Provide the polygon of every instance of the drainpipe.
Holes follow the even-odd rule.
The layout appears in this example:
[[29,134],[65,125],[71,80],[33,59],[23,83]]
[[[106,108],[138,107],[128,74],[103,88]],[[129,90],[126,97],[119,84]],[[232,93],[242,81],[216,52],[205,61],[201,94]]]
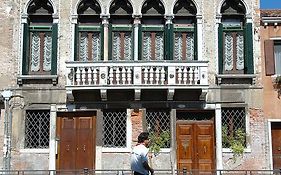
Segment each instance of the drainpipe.
[[11,105],[11,99],[16,98],[14,97],[21,98],[22,100],[23,96],[19,95],[12,95],[12,91],[8,90],[4,90],[2,93],[2,95],[4,99],[4,106],[5,110],[4,123],[4,137],[3,156],[3,170],[5,170],[9,174],[11,163],[11,146],[12,128],[12,110],[16,105],[20,106],[19,103],[15,102],[14,101]]
[[12,92],[8,90],[6,90],[2,92],[2,95],[4,99],[5,114],[4,119],[4,138],[3,155],[3,169],[7,171],[11,170],[10,169],[11,150],[11,135],[9,127],[11,125],[10,122],[11,115],[10,117],[10,112],[9,107],[10,109],[9,102],[10,101],[12,94]]

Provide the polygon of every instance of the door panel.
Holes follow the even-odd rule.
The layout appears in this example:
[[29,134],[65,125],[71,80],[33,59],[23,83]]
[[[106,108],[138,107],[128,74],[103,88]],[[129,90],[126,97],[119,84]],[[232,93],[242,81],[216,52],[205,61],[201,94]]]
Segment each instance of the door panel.
[[193,130],[192,125],[184,124],[179,124],[178,123],[176,133],[177,131],[177,155],[181,155],[178,157],[177,163],[178,161],[178,168],[181,169],[185,168],[190,169],[194,166],[193,163],[193,159],[192,159],[194,151],[192,149],[194,148],[190,145],[193,145],[192,128]]
[[58,159],[57,161],[58,169],[63,170],[75,170],[80,169],[80,170],[85,168],[92,169],[94,168],[95,156],[94,147],[95,149],[95,134],[94,130],[95,126],[95,117],[75,117],[68,118],[70,117],[58,117],[57,121],[57,136],[59,140]]
[[275,122],[271,124],[272,131],[271,129],[272,137],[272,148],[273,164],[273,169],[280,169],[281,167],[281,136],[281,123],[279,122]]
[[206,123],[202,125],[202,124],[195,125],[197,132],[197,143],[198,161],[198,168],[204,170],[210,170],[214,167],[212,167],[213,163],[213,148],[214,150],[213,143],[213,125],[211,124]]
[[[75,161],[71,158],[75,156],[75,140],[72,139],[76,137],[75,134],[76,134],[75,129],[75,124],[74,119],[64,118],[62,118],[61,123],[61,128],[60,147],[60,156],[61,160],[59,166],[62,169],[73,169],[71,168],[75,167]],[[64,161],[67,160],[69,161]]]
[[205,122],[199,121],[177,121],[176,127],[177,143],[177,155],[178,169],[186,168],[188,170],[210,170],[214,169],[214,130],[212,121],[203,121]]
[[90,117],[85,117],[81,118],[78,118],[77,125],[78,123],[77,130],[77,148],[76,165],[76,169],[81,169],[85,168],[92,169],[92,162],[94,160],[88,157],[93,157],[93,149],[92,145],[93,141],[92,132],[93,134],[92,122],[92,118]]

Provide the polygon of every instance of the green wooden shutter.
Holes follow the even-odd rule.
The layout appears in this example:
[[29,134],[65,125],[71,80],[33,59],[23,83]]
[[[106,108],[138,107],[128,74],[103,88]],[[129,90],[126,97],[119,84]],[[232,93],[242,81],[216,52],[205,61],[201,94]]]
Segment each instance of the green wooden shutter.
[[168,37],[169,33],[169,24],[166,24],[164,30],[164,60],[169,60],[169,49],[168,51],[169,47],[169,35]]
[[78,26],[76,23],[74,29],[75,30],[74,33],[74,61],[78,61],[79,60],[78,55],[78,41],[79,33]]
[[172,24],[170,24],[170,29],[169,34],[170,38],[169,36],[170,44],[169,48],[170,50],[170,60],[173,60],[174,59],[173,55],[174,49],[174,25]]
[[57,51],[58,35],[58,24],[56,23],[54,23],[52,27],[52,55],[51,70],[51,75],[56,75],[57,73]]
[[171,24],[166,24],[164,34],[165,38],[164,47],[165,56],[165,60],[172,60],[172,49],[173,51],[172,37],[173,33],[172,35],[173,29],[172,31],[173,25]]
[[140,24],[139,26],[138,30],[139,28],[138,37],[138,53],[139,51],[138,59],[141,60],[142,60],[142,27]]
[[109,24],[108,27],[108,60],[112,60],[112,44],[113,38],[112,40],[113,35],[112,32],[113,32],[112,28],[112,24]]
[[22,48],[23,46],[22,59],[23,59],[22,62],[22,75],[26,75],[28,74],[29,66],[29,42],[30,38],[29,29],[29,25],[26,23],[24,23],[23,30],[23,44]]
[[254,73],[253,56],[253,45],[252,28],[252,23],[246,23],[245,36],[246,34],[245,41],[246,39],[245,45],[246,43],[245,48],[245,52],[246,50],[245,57],[245,64],[246,72],[244,72],[248,74],[252,74]]
[[198,46],[197,42],[198,44],[197,30],[197,24],[194,24],[194,60],[198,60],[198,53],[197,55],[198,51],[198,47],[196,46]]
[[219,74],[222,74],[223,72],[223,24],[220,23],[218,29],[218,60]]
[[100,47],[101,50],[101,54],[100,52],[101,58],[101,60],[104,60],[104,24],[101,24],[100,27],[100,35],[101,39],[100,37],[101,41],[101,49]]

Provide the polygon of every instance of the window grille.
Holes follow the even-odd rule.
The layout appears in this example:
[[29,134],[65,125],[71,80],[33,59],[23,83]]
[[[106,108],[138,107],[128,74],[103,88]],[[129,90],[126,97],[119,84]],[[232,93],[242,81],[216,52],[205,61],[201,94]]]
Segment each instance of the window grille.
[[39,149],[48,148],[49,146],[49,138],[50,118],[50,111],[44,110],[38,110],[34,111],[33,110],[29,111],[26,111],[25,128],[25,143],[24,147],[27,148],[31,149],[31,148],[35,149]]
[[127,122],[127,115],[126,111],[104,111],[103,114],[103,147],[114,148],[125,148],[126,146],[127,134],[126,130]]
[[245,109],[243,108],[222,108],[222,144],[223,148],[230,148],[231,144],[232,141],[236,139],[237,139],[237,132],[240,131],[245,134],[242,136],[244,140],[244,146],[246,146],[246,134],[245,136],[246,130],[246,120]]
[[[148,132],[153,133],[160,134],[163,132],[169,132],[170,135],[170,112],[168,111],[148,111],[150,110],[146,111],[146,124]],[[170,142],[167,142],[165,148],[169,148],[170,146]]]

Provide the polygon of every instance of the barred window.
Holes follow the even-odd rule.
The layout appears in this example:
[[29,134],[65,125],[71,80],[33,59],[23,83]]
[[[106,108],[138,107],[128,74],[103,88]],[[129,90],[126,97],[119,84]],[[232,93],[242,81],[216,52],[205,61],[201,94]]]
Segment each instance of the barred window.
[[50,118],[50,111],[46,110],[29,110],[31,111],[26,111],[25,128],[25,138],[24,147],[30,149],[41,149],[48,148],[49,146],[49,138]]
[[125,110],[123,111],[104,111],[103,114],[103,140],[102,138],[103,143],[103,147],[112,148],[126,148],[127,134],[126,135],[127,118],[127,114]]
[[223,148],[231,148],[231,147],[233,143],[237,143],[237,141],[240,141],[241,144],[242,142],[245,148],[246,146],[246,118],[245,109],[243,108],[222,108],[222,144]]
[[[147,110],[146,113],[146,124],[148,132],[151,133],[158,135],[165,133],[168,133],[170,136],[170,112],[168,111],[162,110],[157,111]],[[167,142],[165,147],[163,148],[169,148],[170,146],[170,142]]]

